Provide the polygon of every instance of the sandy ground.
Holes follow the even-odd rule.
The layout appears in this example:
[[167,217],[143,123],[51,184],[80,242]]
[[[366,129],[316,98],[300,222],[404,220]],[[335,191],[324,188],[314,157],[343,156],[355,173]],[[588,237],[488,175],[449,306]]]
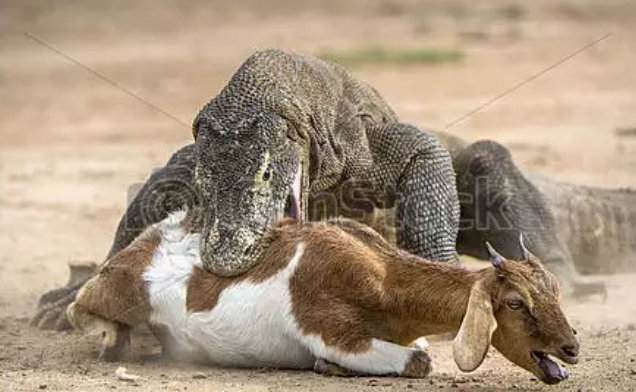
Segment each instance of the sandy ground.
[[[260,2],[256,0],[193,2],[54,1],[46,2],[0,1],[0,274],[0,390],[174,390],[217,391],[410,389],[445,390],[636,390],[636,293],[634,276],[607,277],[611,289],[606,304],[596,300],[581,304],[565,304],[566,311],[581,335],[582,363],[571,368],[572,378],[558,387],[546,387],[493,352],[474,374],[461,374],[452,363],[448,342],[434,342],[431,351],[437,363],[436,372],[427,380],[369,379],[331,379],[304,372],[220,370],[165,363],[144,363],[142,355],[157,349],[152,338],[142,333],[124,367],[143,378],[134,384],[116,381],[113,371],[122,364],[100,364],[93,359],[97,341],[74,333],[49,333],[27,326],[40,293],[65,283],[68,260],[102,260],[126,203],[126,189],[168,158],[173,150],[191,141],[190,122],[200,107],[222,87],[242,60],[258,47],[280,47],[306,53],[376,46],[401,48],[454,47],[466,53],[462,63],[436,66],[369,66],[353,69],[354,74],[376,86],[406,121],[430,128],[447,128],[468,139],[491,137],[508,145],[522,168],[546,173],[564,180],[607,187],[635,186],[636,137],[619,136],[614,129],[636,126],[636,4],[632,1],[535,1],[532,6],[496,1],[469,8],[470,1],[280,1]],[[604,36],[601,42],[581,50]]]

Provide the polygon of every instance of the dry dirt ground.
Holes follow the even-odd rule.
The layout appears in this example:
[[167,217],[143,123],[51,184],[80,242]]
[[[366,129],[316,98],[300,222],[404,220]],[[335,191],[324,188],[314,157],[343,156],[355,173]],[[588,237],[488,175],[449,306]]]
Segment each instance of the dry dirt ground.
[[[579,1],[491,2],[390,0],[263,1],[253,0],[194,2],[55,1],[39,2],[1,0],[0,5],[0,303],[0,390],[197,390],[383,390],[636,390],[636,292],[634,275],[608,277],[609,299],[564,305],[573,324],[580,332],[582,359],[566,383],[547,388],[493,352],[479,371],[462,375],[452,363],[448,342],[434,343],[431,350],[438,367],[427,380],[370,379],[329,379],[305,372],[220,370],[165,363],[143,363],[141,355],[157,349],[149,335],[136,340],[136,348],[123,366],[143,378],[134,384],[117,381],[113,373],[120,364],[100,364],[93,359],[97,341],[77,334],[43,332],[27,326],[40,293],[65,283],[68,260],[100,260],[106,254],[117,222],[125,207],[127,186],[142,180],[177,148],[191,141],[189,123],[200,107],[220,89],[240,62],[256,48],[279,47],[307,53],[335,50],[347,51],[372,46],[397,48],[450,47],[464,51],[464,61],[445,65],[370,65],[353,69],[354,74],[376,86],[405,120],[424,127],[447,128],[465,138],[494,138],[508,145],[521,166],[573,182],[609,187],[636,186],[636,132],[617,135],[616,128],[636,128],[636,4],[632,1]],[[138,96],[171,115],[161,113],[133,96]]]

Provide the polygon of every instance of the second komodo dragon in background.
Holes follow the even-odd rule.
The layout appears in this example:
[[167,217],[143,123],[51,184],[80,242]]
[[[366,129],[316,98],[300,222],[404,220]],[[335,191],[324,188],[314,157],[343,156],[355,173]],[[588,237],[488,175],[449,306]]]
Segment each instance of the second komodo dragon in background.
[[[201,239],[201,259],[205,269],[220,276],[236,276],[251,268],[258,259],[266,230],[286,213],[297,218],[319,219],[336,215],[358,218],[379,209],[394,209],[398,247],[431,260],[458,263],[456,243],[460,222],[460,204],[451,154],[436,135],[399,121],[395,113],[374,88],[354,78],[343,67],[308,56],[292,54],[277,50],[264,50],[255,53],[245,61],[220,93],[201,109],[193,124],[195,143],[177,152],[166,167],[153,174],[132,202],[119,225],[109,257],[126,246],[149,225],[165,218],[168,213],[185,205],[201,205],[204,212]],[[535,189],[513,165],[481,169],[480,177],[497,176],[487,190],[502,207],[488,209],[488,225],[478,228],[479,243],[486,238],[497,244],[504,256],[515,258],[520,228],[524,229],[528,247],[557,272],[565,260],[553,257],[556,233],[542,226],[542,200],[526,189]],[[46,308],[63,307],[72,301],[75,289],[84,282],[73,279],[70,288],[54,291],[42,297],[41,304],[45,309],[34,321],[39,325],[65,324]]]

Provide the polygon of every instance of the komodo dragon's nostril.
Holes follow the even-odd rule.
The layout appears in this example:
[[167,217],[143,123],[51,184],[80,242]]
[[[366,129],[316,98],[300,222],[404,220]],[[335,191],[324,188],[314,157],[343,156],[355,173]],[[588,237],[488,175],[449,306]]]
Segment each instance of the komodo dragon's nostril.
[[252,252],[254,248],[253,246],[247,246],[243,251],[243,255],[249,256]]

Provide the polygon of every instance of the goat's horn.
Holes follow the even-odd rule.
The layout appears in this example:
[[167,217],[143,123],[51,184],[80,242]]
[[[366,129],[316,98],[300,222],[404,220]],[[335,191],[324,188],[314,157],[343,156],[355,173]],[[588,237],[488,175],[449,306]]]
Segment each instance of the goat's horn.
[[499,267],[503,261],[503,257],[496,251],[488,241],[484,241],[491,259],[492,264],[496,267]]
[[529,250],[525,247],[523,233],[520,233],[519,236],[519,245],[521,253],[522,259],[523,260],[528,260],[529,258]]

